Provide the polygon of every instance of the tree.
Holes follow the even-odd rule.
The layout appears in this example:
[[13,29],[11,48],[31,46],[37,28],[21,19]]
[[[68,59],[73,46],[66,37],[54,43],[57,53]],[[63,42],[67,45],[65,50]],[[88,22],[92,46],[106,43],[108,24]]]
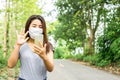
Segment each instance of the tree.
[[10,0],[6,0],[5,2],[6,2],[5,8],[6,7],[5,13],[5,17],[4,21],[5,19],[4,23],[5,21],[4,26],[5,24],[4,33],[4,57],[5,57],[8,51],[7,47],[8,49],[9,47],[9,39],[8,41],[9,37],[9,21],[10,17],[9,14],[10,16],[9,10],[10,4]]
[[[80,46],[84,47],[85,45],[85,41],[88,45],[88,52],[85,53],[89,54],[93,54],[94,53],[95,43],[95,34],[99,25],[103,13],[102,12],[104,9],[104,5],[105,1],[103,0],[93,0],[95,1],[91,0],[88,1],[84,0],[73,0],[75,1],[69,0],[57,0],[56,5],[59,12],[58,18],[61,24],[60,26],[59,24],[59,28],[58,26],[55,34],[56,38],[59,38],[60,37],[64,39],[68,42],[68,44],[75,48],[76,47]],[[80,43],[82,44],[79,44]]]
[[27,0],[6,0],[5,3],[6,1],[5,16],[5,24],[4,39],[4,54],[5,56],[8,52],[8,49],[12,49],[11,45],[13,45],[15,41],[14,39],[17,38],[15,37],[17,36],[12,34],[16,34],[16,30],[20,30],[20,29],[24,28],[25,23],[28,17],[33,14],[39,14],[41,13],[41,9],[37,6],[36,2],[38,1],[36,0],[29,0],[31,1]]
[[120,49],[119,44],[120,46],[120,40],[119,36],[120,32],[120,17],[119,19],[120,15],[120,7],[115,5],[119,4],[116,2],[115,3],[111,3],[112,7],[113,5],[114,7],[112,10],[111,8],[109,14],[106,15],[107,20],[106,23],[108,24],[106,28],[104,30],[104,34],[100,36],[98,40],[99,50],[100,60],[106,60],[114,63],[115,62],[119,62],[120,60]]

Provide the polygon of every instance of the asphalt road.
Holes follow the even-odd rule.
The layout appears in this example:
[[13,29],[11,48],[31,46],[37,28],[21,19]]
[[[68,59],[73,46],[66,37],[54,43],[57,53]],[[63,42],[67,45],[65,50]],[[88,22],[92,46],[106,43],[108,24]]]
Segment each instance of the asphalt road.
[[92,68],[88,66],[82,65],[79,63],[68,60],[59,60],[57,59],[53,62],[55,62],[55,67],[52,73],[51,71],[50,74],[48,71],[48,80],[120,80],[120,76],[112,74],[108,72],[96,69],[97,68]]

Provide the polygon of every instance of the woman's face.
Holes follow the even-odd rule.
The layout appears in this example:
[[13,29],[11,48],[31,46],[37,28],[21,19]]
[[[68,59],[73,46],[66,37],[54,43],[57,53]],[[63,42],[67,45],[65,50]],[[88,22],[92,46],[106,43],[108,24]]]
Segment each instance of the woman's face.
[[33,28],[31,27],[36,28],[42,28],[42,22],[38,19],[34,19],[31,23],[29,28]]

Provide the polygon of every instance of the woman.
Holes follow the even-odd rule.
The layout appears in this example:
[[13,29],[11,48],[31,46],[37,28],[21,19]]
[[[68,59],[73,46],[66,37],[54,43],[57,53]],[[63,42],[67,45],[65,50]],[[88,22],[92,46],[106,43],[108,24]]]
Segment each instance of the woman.
[[[18,59],[20,59],[20,70],[19,79],[17,80],[46,80],[47,76],[46,76],[47,74],[46,73],[47,71],[51,72],[52,71],[54,67],[53,58],[53,48],[52,46],[48,41],[46,30],[46,25],[45,21],[43,17],[39,15],[33,15],[29,17],[26,23],[25,28],[25,32],[21,32],[20,35],[17,33],[17,39],[14,50],[13,51],[11,54],[11,55],[8,60],[8,67],[13,68],[17,63]],[[40,43],[35,44],[36,39],[39,39],[39,42]],[[43,42],[40,40],[42,37],[40,36],[44,36],[43,37]]]

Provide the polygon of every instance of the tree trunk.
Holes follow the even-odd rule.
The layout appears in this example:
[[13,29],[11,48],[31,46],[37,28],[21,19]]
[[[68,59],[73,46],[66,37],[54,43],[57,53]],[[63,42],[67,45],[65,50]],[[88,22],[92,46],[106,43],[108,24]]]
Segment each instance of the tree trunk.
[[6,56],[7,52],[7,19],[6,21],[7,17],[6,19],[6,14],[5,12],[5,16],[4,19],[5,17],[4,21],[5,19],[4,23],[5,21],[4,26],[5,26],[4,31],[4,58]]
[[6,9],[4,19],[4,27],[5,25],[4,32],[4,57],[6,57],[7,51],[7,0],[4,2],[6,2],[6,6],[5,4]]
[[89,46],[88,50],[88,54],[94,54],[95,52],[95,43],[94,45],[95,41],[95,34],[99,25],[100,19],[100,15],[102,14],[101,11],[103,9],[104,5],[102,2],[101,7],[102,8],[98,8],[97,13],[97,17],[96,15],[97,20],[95,24],[96,25],[92,25],[92,21],[91,23],[93,16],[94,12],[93,14],[92,9],[88,11],[89,25],[90,35],[88,39],[88,48]]
[[90,33],[90,37],[88,39],[88,54],[91,54],[89,55],[94,54],[94,40],[95,40],[94,36],[95,38],[94,31],[93,29],[89,31],[92,33]]
[[10,21],[8,9],[10,6],[10,1],[8,0],[6,0],[6,6],[5,17],[4,16],[5,20],[4,26],[5,24],[4,33],[4,56],[5,58],[8,52],[9,44],[9,25],[10,27],[9,21]]

